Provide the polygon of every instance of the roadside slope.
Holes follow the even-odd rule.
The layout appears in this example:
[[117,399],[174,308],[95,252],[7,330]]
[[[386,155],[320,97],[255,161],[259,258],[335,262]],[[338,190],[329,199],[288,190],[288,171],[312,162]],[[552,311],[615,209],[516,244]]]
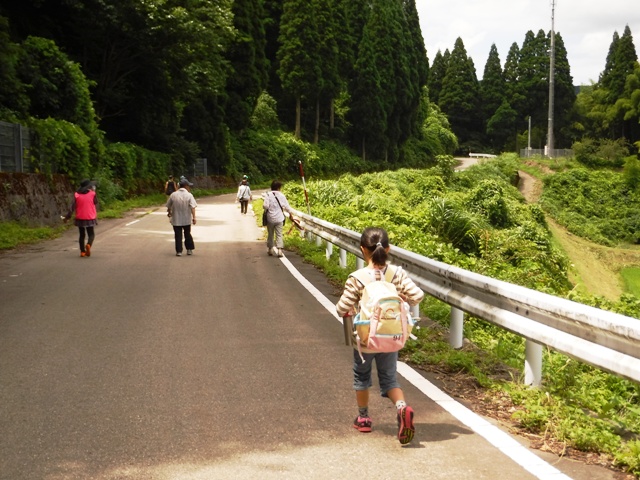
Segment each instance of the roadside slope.
[[[623,284],[619,271],[626,266],[640,265],[640,250],[607,247],[594,243],[572,234],[563,227],[547,216],[549,226],[555,240],[566,254],[571,262],[571,268],[569,274],[570,281],[575,284],[577,289],[612,300],[617,300],[624,291]],[[528,203],[537,203],[542,192],[542,182],[535,177],[523,171],[519,171],[520,181],[518,187]]]

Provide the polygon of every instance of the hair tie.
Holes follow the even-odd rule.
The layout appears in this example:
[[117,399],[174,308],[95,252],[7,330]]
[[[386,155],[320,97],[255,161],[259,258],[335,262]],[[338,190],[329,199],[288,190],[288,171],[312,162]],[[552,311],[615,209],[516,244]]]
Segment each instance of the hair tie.
[[378,242],[376,245],[376,247],[381,246],[382,246],[381,242]]

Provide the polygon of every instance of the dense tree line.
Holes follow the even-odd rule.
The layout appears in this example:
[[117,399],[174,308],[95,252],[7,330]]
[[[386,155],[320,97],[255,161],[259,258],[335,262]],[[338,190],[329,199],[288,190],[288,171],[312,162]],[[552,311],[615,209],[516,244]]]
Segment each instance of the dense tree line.
[[[437,52],[432,63],[428,80],[431,98],[448,117],[463,150],[489,148],[496,152],[511,151],[528,146],[523,140],[528,132],[528,119],[531,118],[531,143],[533,148],[543,148],[546,143],[548,119],[550,59],[550,34],[539,29],[538,34],[528,31],[521,46],[514,42],[510,48],[503,67],[495,44],[491,47],[481,80],[477,79],[475,67],[466,52],[462,40],[458,38],[451,51]],[[555,34],[555,60],[554,131],[556,148],[569,148],[577,141],[587,138],[615,140],[624,139],[629,145],[640,140],[640,68],[630,29],[627,25],[621,37],[615,32],[600,79],[592,85],[579,87],[580,93],[576,95],[565,46],[560,32]]]
[[[451,51],[437,52],[430,66],[414,0],[176,0],[168,2],[129,0],[26,0],[1,4],[0,16],[0,119],[14,121],[57,119],[79,126],[87,137],[75,143],[90,146],[92,161],[99,163],[104,149],[101,142],[126,142],[171,155],[173,166],[182,167],[200,156],[208,159],[210,171],[224,173],[241,165],[259,172],[273,172],[275,147],[262,154],[258,145],[270,141],[256,132],[282,128],[295,134],[295,138],[321,145],[328,141],[347,145],[364,161],[374,166],[424,165],[437,155],[478,149],[499,152],[524,147],[528,118],[532,118],[532,147],[545,145],[548,106],[549,34],[528,32],[521,46],[514,42],[503,65],[495,47],[490,50],[481,81],[460,37]],[[569,147],[582,137],[639,139],[638,115],[640,73],[629,27],[620,38],[616,32],[602,76],[596,84],[582,90],[577,99],[561,34],[556,33],[555,120],[556,147]]]
[[[94,135],[113,142],[127,142],[173,155],[175,164],[182,165],[198,157],[207,157],[212,171],[224,171],[236,155],[231,146],[251,128],[258,103],[276,108],[280,124],[294,132],[296,137],[316,143],[329,139],[351,145],[355,153],[370,162],[401,163],[407,158],[423,163],[456,145],[447,139],[448,123],[429,103],[425,90],[429,65],[414,0],[245,0],[146,2],[135,0],[27,0],[0,5],[2,45],[0,52],[0,119],[21,121],[29,117],[63,119],[91,129]],[[50,63],[53,57],[59,65],[73,65],[74,72],[62,72]],[[441,129],[429,142],[435,124]],[[406,153],[406,143],[410,138],[413,151]],[[70,102],[70,88],[79,97]],[[427,128],[427,116],[436,111]]]

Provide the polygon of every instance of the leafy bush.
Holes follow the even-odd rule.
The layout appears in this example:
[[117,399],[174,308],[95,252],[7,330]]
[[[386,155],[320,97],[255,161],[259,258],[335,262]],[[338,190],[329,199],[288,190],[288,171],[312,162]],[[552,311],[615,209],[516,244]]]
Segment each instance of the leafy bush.
[[67,174],[76,183],[80,180],[89,176],[91,171],[90,154],[90,140],[80,127],[64,120],[56,120],[51,117],[43,120],[33,119],[27,124],[34,134],[33,155],[32,163],[36,166],[37,171],[47,174],[58,173]]
[[485,217],[492,226],[497,227],[506,227],[510,224],[509,213],[506,201],[504,197],[503,186],[494,180],[483,180],[473,189],[467,201],[467,205],[474,211]]
[[[105,184],[110,181],[119,187],[125,192],[134,193],[157,191],[164,182],[167,174],[171,172],[171,166],[172,160],[170,155],[145,149],[134,144],[122,143],[111,143],[106,146],[106,153],[100,173],[102,180]],[[116,187],[113,191],[114,198],[121,199]]]
[[637,190],[640,185],[640,161],[637,156],[630,156],[625,159],[624,164],[624,178],[627,185],[631,190]]
[[575,142],[572,147],[576,160],[585,166],[594,167],[621,167],[624,161],[624,157],[629,153],[628,148],[624,139],[611,140],[607,139],[595,140],[586,138],[578,142]]

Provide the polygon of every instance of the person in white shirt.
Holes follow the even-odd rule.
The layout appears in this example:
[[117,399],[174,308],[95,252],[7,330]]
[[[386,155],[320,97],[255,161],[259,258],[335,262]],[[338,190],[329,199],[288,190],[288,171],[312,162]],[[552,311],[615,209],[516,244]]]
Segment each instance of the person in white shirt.
[[[293,210],[284,194],[280,190],[282,186],[281,182],[274,180],[271,185],[271,191],[265,194],[263,207],[267,215],[267,239],[268,255],[282,257],[284,244],[283,237],[283,228],[285,220],[285,211],[289,212],[293,219]],[[275,236],[275,244],[274,241],[274,234]]]
[[191,224],[196,225],[196,210],[197,204],[195,198],[186,188],[193,185],[188,179],[182,178],[179,183],[180,188],[171,194],[166,205],[169,218],[174,229],[176,256],[181,256],[183,249],[182,242],[184,231],[184,244],[187,251],[187,255],[192,255],[195,248],[194,241],[191,232]]
[[241,209],[241,214],[246,214],[248,206],[249,201],[252,201],[252,195],[247,179],[243,179],[239,187],[237,195],[237,199],[240,203]]

